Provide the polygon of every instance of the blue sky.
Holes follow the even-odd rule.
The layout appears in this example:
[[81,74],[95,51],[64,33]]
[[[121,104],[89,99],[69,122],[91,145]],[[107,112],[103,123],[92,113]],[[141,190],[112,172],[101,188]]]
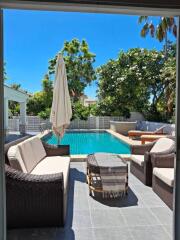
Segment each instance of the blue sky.
[[[138,23],[138,17],[136,16],[101,14],[73,13],[57,12],[52,12],[5,10],[4,15],[4,52],[8,79],[7,84],[16,83],[20,83],[22,87],[30,92],[40,91],[41,87],[41,80],[47,71],[48,64],[48,60],[54,57],[54,56],[62,47],[65,40],[71,40],[72,38],[85,39],[88,43],[92,52],[96,54],[96,60],[95,67],[105,63],[109,58],[116,58],[118,53],[121,49],[126,50],[130,48],[138,47],[152,49],[152,48],[161,49],[163,45],[156,40],[149,37],[145,39],[140,37],[140,31],[141,27]],[[85,90],[85,94],[92,98],[96,97],[96,83],[93,84]]]

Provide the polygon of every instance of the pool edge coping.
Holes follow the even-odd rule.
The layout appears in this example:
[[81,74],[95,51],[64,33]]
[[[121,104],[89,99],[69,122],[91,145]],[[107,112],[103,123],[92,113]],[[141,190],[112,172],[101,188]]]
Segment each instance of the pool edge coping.
[[[140,141],[129,139],[128,137],[121,134],[113,131],[114,130],[108,129],[101,129],[101,131],[104,131],[112,135],[121,141],[130,146],[135,145],[140,145],[141,143]],[[71,162],[85,162],[87,158],[88,154],[69,154]],[[42,138],[46,136],[47,135],[51,134],[52,130],[46,130],[42,133],[40,133],[36,135],[37,137]],[[120,156],[126,159],[129,159],[131,154],[129,153],[127,154],[117,154]],[[82,129],[85,131],[93,131],[90,129]],[[81,131],[81,129],[77,129],[76,132],[77,130]],[[97,129],[96,129],[97,131],[99,130]]]

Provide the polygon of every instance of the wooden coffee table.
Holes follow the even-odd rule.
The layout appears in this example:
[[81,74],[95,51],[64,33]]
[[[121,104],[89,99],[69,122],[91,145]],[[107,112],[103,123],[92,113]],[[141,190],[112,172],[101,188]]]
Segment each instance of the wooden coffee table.
[[[100,171],[100,167],[97,163],[93,156],[94,155],[88,155],[87,162],[87,176],[86,174],[87,183],[89,187],[89,194],[91,197],[93,193],[96,192],[102,193],[104,192],[102,186]],[[126,161],[123,158],[119,157],[120,159],[124,164],[125,171],[124,173],[127,180],[126,183],[126,188],[125,192],[127,195],[128,191],[128,165]],[[114,155],[113,153],[112,156]]]

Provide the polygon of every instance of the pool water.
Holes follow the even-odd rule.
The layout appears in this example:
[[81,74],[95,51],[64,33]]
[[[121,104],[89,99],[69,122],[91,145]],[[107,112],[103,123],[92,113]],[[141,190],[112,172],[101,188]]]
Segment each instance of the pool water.
[[[63,138],[61,139],[60,144],[63,145],[70,145],[70,154],[89,154],[99,152],[115,153],[120,154],[128,154],[130,153],[130,149],[129,145],[120,140],[109,133],[107,132],[66,132]],[[54,135],[52,135],[43,140],[49,144],[56,145],[57,145],[58,141],[57,137]]]

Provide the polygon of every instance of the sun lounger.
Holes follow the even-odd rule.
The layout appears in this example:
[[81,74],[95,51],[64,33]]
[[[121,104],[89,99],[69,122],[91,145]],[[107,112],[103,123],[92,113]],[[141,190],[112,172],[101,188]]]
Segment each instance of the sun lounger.
[[164,124],[163,126],[154,131],[144,131],[132,130],[128,131],[128,135],[130,138],[137,137],[141,137],[143,135],[154,135],[158,134],[156,135],[164,134],[164,128],[166,127]]
[[154,134],[152,135],[143,135],[140,137],[141,141],[141,144],[145,144],[145,142],[152,142],[159,139],[160,138],[169,137],[169,135],[165,135],[161,134],[161,135]]

